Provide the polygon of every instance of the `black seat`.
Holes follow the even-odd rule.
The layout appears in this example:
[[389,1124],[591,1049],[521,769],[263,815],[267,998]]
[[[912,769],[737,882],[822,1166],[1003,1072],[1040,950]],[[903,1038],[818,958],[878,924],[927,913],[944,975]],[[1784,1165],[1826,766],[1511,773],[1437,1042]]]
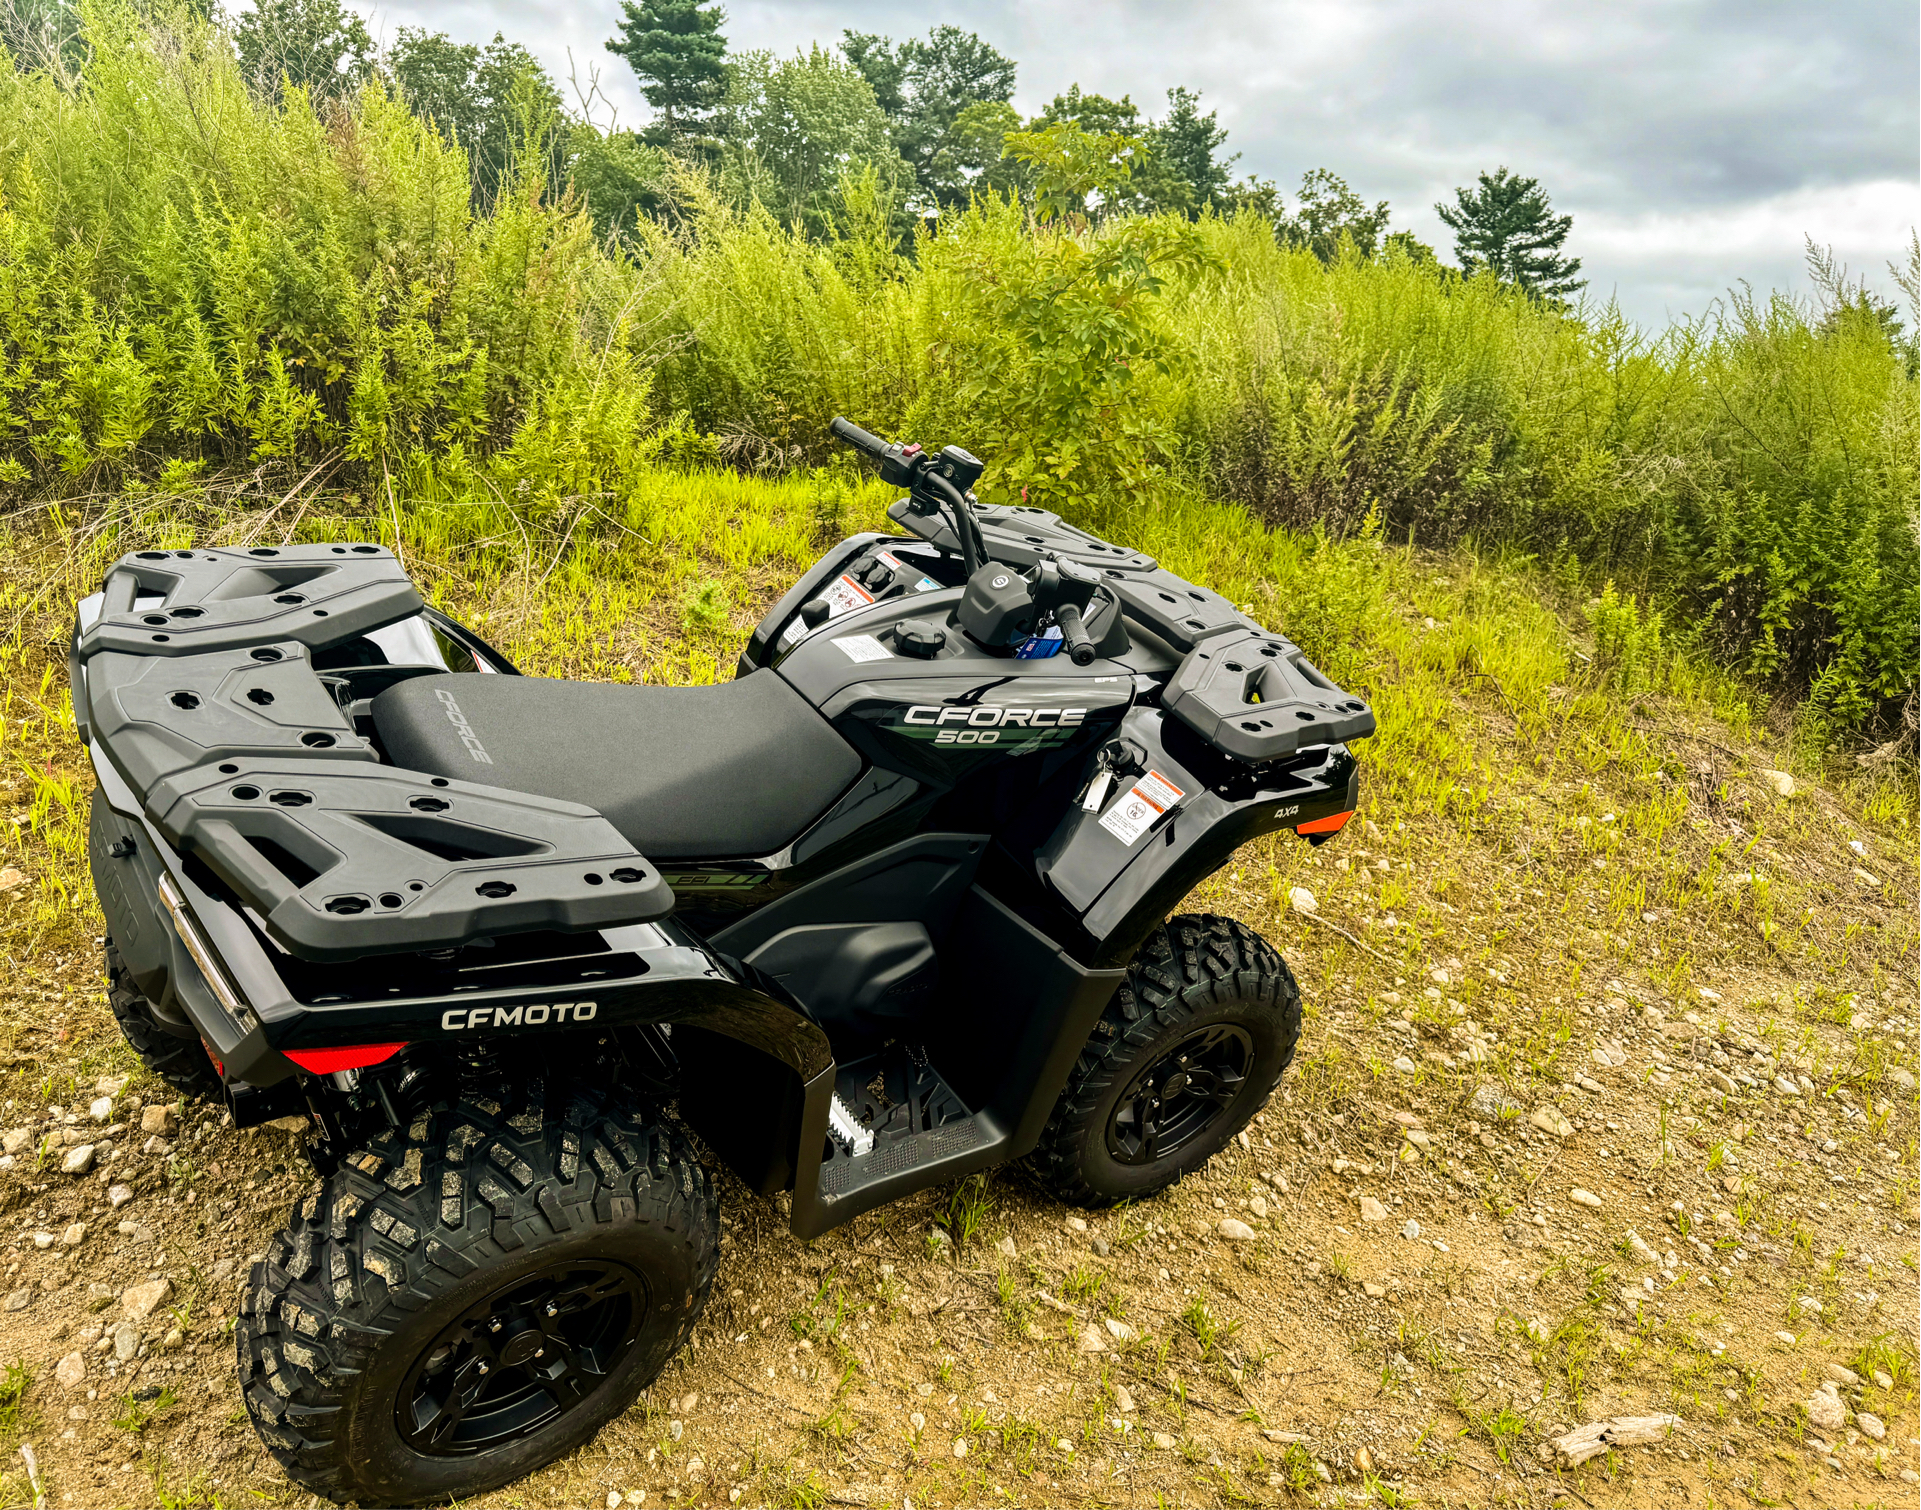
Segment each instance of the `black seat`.
[[758,857],[777,851],[802,833],[858,775],[863,763],[809,704],[773,671],[764,668],[732,683],[690,688],[649,687],[487,674],[419,676],[389,687],[371,703],[376,728],[391,761],[404,768],[571,801],[598,809],[644,856],[659,859]]

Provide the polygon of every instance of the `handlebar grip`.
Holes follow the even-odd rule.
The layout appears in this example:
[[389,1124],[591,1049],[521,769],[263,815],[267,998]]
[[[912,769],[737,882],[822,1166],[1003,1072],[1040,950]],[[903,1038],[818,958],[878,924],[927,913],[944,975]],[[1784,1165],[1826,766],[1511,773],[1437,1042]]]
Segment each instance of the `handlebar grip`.
[[850,445],[877,457],[883,456],[888,448],[887,443],[880,438],[840,416],[835,416],[831,422],[830,430],[837,438]]
[[1074,665],[1087,666],[1096,658],[1096,647],[1087,632],[1079,608],[1072,603],[1064,603],[1056,611],[1055,618],[1062,632],[1063,643]]

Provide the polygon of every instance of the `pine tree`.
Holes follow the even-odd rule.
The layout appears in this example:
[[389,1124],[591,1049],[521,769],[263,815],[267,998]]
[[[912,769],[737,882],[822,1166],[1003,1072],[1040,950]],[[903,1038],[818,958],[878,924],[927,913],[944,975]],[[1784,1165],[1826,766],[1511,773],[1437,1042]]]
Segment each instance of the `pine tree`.
[[699,0],[623,0],[619,38],[606,42],[607,50],[625,59],[641,82],[644,98],[661,114],[657,131],[648,133],[667,144],[701,132],[726,93],[726,39],[718,30],[726,15],[719,7]]
[[1559,303],[1578,293],[1587,283],[1574,277],[1582,262],[1558,255],[1571,229],[1572,216],[1553,214],[1548,196],[1536,179],[1511,174],[1504,165],[1491,175],[1482,171],[1476,189],[1456,188],[1456,205],[1436,204],[1437,215],[1456,233],[1455,249],[1463,270],[1469,274],[1484,269],[1536,296]]

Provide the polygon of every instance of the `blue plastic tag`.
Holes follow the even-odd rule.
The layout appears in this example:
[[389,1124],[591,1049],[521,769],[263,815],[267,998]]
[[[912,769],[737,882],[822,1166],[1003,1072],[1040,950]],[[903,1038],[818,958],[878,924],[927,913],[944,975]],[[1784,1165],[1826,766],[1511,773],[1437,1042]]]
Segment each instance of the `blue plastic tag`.
[[1031,636],[1015,648],[1015,658],[1026,659],[1049,658],[1057,654],[1062,644],[1061,629],[1057,626],[1051,626],[1039,636]]

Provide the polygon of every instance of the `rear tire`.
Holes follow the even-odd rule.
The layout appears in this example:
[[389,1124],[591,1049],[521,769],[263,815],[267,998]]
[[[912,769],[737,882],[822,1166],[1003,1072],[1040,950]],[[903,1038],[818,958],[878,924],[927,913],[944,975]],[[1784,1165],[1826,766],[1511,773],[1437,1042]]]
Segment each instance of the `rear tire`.
[[713,1185],[682,1137],[620,1102],[581,1090],[544,1103],[537,1084],[524,1104],[509,1109],[475,1094],[349,1154],[338,1171],[302,1203],[250,1278],[235,1331],[245,1403],[268,1450],[297,1484],[335,1501],[406,1506],[475,1496],[519,1478],[577,1448],[631,1403],[684,1344],[706,1301],[718,1259],[718,1211]]
[[196,1099],[221,1100],[223,1086],[200,1040],[172,1034],[160,1025],[147,998],[139,991],[123,959],[109,938],[105,947],[105,968],[109,983],[108,1002],[121,1032],[143,1064],[182,1094]]
[[1149,934],[1077,1061],[1030,1162],[1038,1177],[1062,1201],[1093,1210],[1156,1194],[1204,1163],[1262,1108],[1296,1051],[1301,1025],[1299,990],[1285,962],[1266,941],[1239,922],[1213,915],[1181,915]]

